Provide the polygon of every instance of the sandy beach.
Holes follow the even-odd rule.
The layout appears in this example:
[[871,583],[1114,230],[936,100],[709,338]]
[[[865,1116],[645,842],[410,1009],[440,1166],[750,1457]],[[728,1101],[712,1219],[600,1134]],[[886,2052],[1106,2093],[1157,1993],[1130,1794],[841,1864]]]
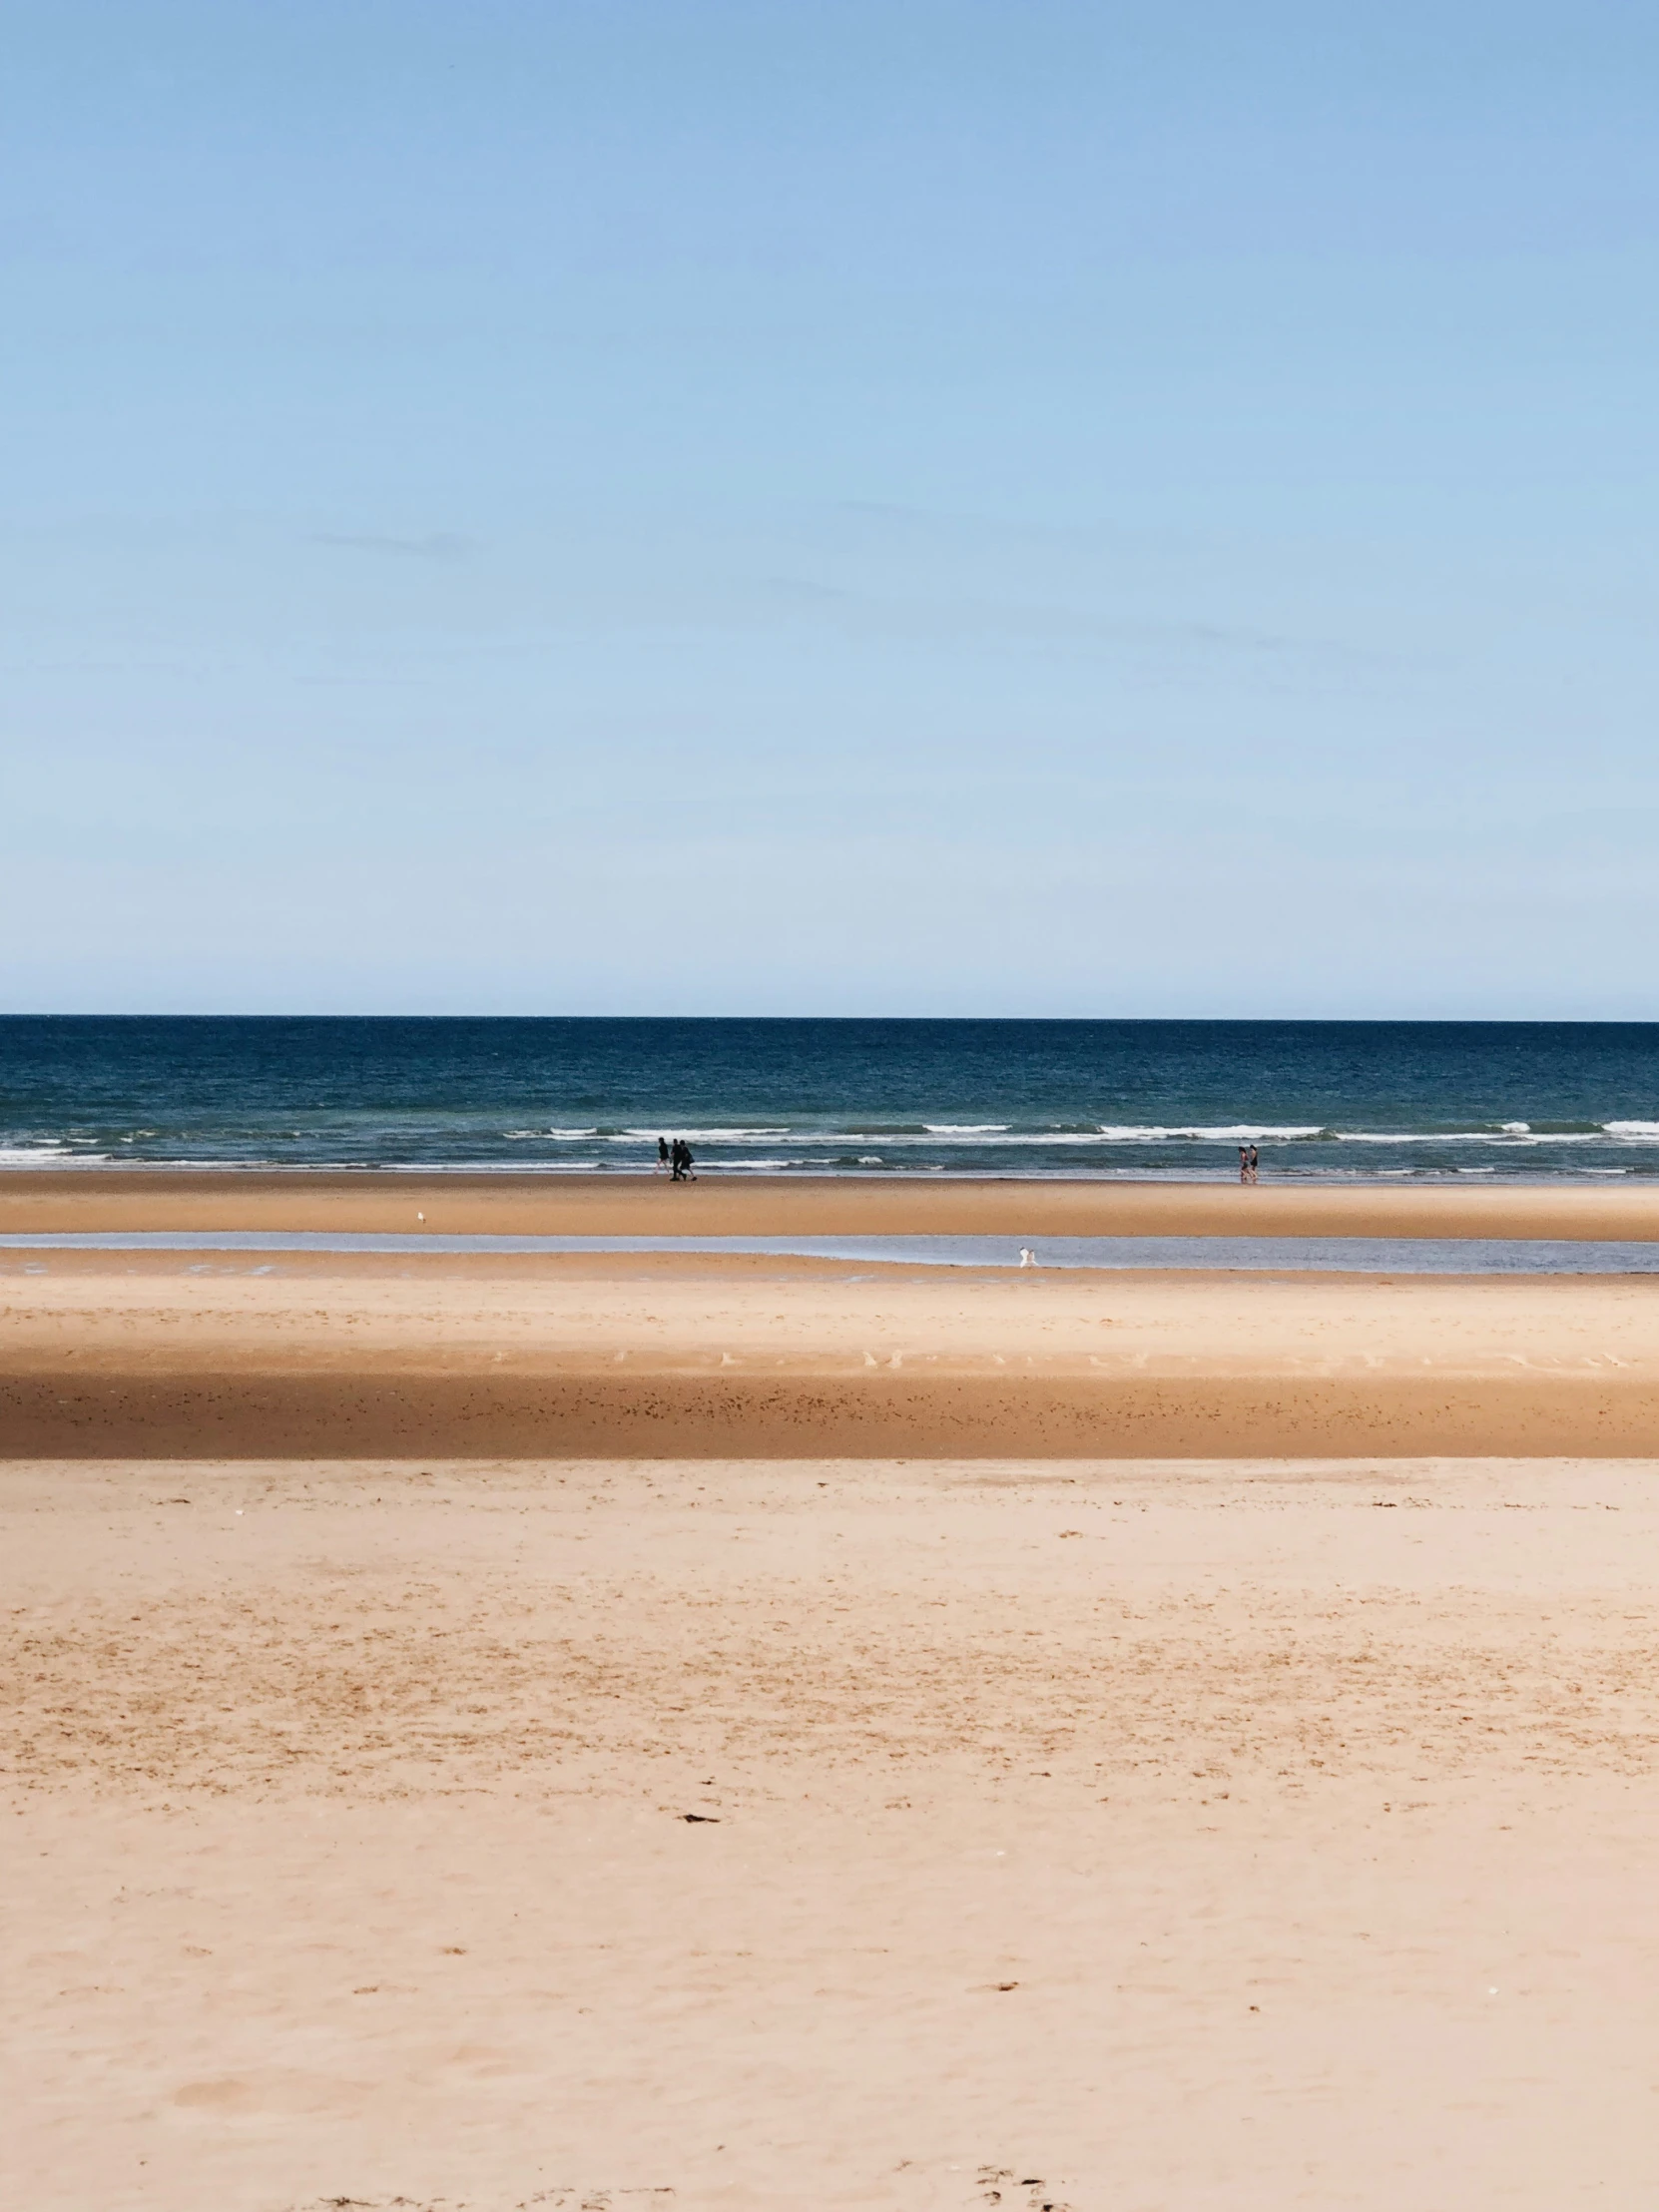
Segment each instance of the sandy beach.
[[[0,1456],[217,1456],[968,1457],[1659,1454],[1659,1278],[1334,1276],[915,1267],[751,1256],[148,1253],[0,1252]],[[302,1186],[284,1221],[363,1219],[364,1200]],[[179,1214],[151,1190],[146,1223],[179,1228]],[[626,1202],[678,1208],[681,1191],[624,1192]],[[1005,1201],[995,1190],[946,1194],[957,1207]],[[879,1191],[901,1208],[917,1194]]]
[[411,1230],[418,1216],[437,1234],[738,1235],[839,1236],[873,1234],[1377,1236],[1659,1240],[1659,1187],[1626,1180],[1484,1184],[1465,1177],[1458,1182],[1191,1183],[1099,1179],[1059,1180],[710,1175],[680,1186],[655,1176],[100,1169],[7,1172],[0,1176],[0,1232],[270,1229],[371,1232]]
[[4,680],[0,859],[0,2212],[1659,2212],[1659,624],[1651,239],[1659,235],[1659,11],[1614,8],[564,3],[56,5],[5,16]]
[[1659,1816],[1655,1465],[1469,1461],[1140,1464],[243,1462],[10,1464],[0,1474],[6,1586],[8,2204],[204,2212],[406,2207],[1118,2207],[1639,2205],[1658,2190],[1659,1939],[1651,1873]]
[[[1645,2204],[1659,2187],[1653,2100],[1659,2033],[1659,1700],[1650,1659],[1659,1624],[1659,1282],[1645,1279],[1042,1273],[670,1255],[388,1256],[6,1251],[0,1258],[0,1473],[11,2125],[0,2144],[0,2195],[35,2212],[719,2208],[1226,2208]],[[445,1228],[654,1221],[682,1199],[761,1234],[804,1205],[846,1227],[1013,1223],[1008,1189],[447,1191]],[[398,1226],[385,1182],[60,1178],[0,1189],[8,1229],[122,1226]],[[1646,1204],[1623,1193],[1432,1194],[1383,1192],[1394,1234],[1640,1235]],[[1135,1226],[1305,1193],[1166,1190]],[[1053,1221],[1098,1228],[1125,1193],[1052,1188]]]

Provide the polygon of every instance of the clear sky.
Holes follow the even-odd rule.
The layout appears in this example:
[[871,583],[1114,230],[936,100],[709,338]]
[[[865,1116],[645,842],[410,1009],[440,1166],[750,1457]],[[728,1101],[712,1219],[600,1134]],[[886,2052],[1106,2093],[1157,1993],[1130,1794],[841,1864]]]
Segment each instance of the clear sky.
[[1659,1016],[1659,12],[1650,5],[1113,5],[1110,0],[9,0],[0,106],[0,1006],[18,1009]]

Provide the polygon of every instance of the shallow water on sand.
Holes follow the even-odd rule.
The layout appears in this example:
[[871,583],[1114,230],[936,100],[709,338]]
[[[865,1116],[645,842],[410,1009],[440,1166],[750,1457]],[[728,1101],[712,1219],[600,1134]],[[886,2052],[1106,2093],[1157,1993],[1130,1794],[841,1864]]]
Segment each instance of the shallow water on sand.
[[740,1255],[808,1258],[849,1263],[1014,1268],[1024,1265],[1075,1270],[1160,1270],[1427,1275],[1659,1275],[1659,1245],[1651,1242],[1485,1239],[1143,1237],[1047,1237],[1026,1248],[1007,1238],[965,1235],[832,1237],[688,1237],[544,1235],[436,1235],[338,1232],[200,1231],[0,1233],[0,1249],[23,1252],[170,1252],[410,1256],[621,1255]]

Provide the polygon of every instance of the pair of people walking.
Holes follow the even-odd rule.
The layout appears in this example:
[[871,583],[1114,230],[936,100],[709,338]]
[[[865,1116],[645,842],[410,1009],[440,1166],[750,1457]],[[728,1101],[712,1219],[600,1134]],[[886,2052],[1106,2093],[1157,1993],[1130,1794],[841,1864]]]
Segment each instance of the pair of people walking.
[[1241,1184],[1252,1185],[1259,1181],[1259,1159],[1258,1148],[1253,1144],[1239,1146]]
[[658,1140],[658,1158],[657,1173],[668,1171],[673,1181],[695,1180],[694,1157],[688,1144],[682,1139],[669,1140],[660,1136]]

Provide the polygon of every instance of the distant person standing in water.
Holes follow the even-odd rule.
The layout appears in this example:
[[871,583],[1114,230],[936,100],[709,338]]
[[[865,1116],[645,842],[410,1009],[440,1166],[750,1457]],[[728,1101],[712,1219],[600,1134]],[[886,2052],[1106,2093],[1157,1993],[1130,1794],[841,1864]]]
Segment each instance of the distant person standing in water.
[[671,1166],[670,1146],[666,1138],[660,1135],[657,1141],[657,1166],[655,1172],[659,1174],[669,1170]]

